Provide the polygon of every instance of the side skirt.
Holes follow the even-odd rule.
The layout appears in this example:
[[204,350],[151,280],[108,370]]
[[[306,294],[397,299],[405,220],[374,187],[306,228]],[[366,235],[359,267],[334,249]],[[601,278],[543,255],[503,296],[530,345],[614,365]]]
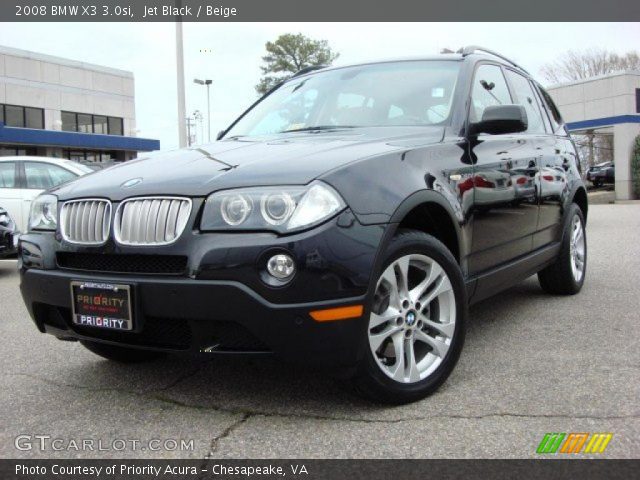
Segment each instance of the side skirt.
[[560,251],[561,243],[557,242],[538,249],[531,253],[505,264],[470,278],[466,282],[468,287],[475,284],[475,290],[469,301],[471,305],[492,296],[510,287],[536,273],[555,261]]

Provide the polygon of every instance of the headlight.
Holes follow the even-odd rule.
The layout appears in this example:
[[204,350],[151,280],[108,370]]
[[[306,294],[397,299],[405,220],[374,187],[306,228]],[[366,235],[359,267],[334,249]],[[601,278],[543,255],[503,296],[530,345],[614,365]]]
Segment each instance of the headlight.
[[339,195],[329,186],[319,181],[306,186],[258,187],[254,188],[227,190],[214,193],[207,198],[201,222],[201,229],[206,231],[219,230],[274,230],[280,233],[286,233],[316,225],[332,217],[344,209],[346,205]]
[[48,230],[55,231],[57,227],[57,197],[49,194],[42,194],[32,202],[29,218],[29,230]]

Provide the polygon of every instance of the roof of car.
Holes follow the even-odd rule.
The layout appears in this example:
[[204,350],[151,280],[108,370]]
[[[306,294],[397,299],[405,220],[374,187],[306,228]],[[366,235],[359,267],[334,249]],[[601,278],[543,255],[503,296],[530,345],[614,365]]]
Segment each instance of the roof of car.
[[57,158],[53,157],[33,156],[1,156],[0,161],[45,161],[55,163],[65,159]]
[[315,69],[311,69],[308,71],[297,72],[299,77],[313,74],[320,71],[329,71],[360,66],[371,65],[386,63],[390,63],[416,61],[436,61],[440,60],[459,61],[463,60],[462,54],[439,54],[441,55],[419,56],[397,57],[384,58],[341,65],[336,65],[323,67],[321,66]]
[[386,58],[361,62],[350,64],[311,68],[307,71],[303,70],[289,79],[298,78],[317,73],[321,71],[329,71],[360,66],[388,63],[415,61],[462,61],[468,57],[489,59],[501,64],[516,68],[529,76],[527,71],[519,65],[505,57],[493,51],[479,47],[468,47],[455,53],[447,53],[431,55]]
[[63,158],[49,157],[35,156],[0,156],[0,162],[15,161],[32,161],[49,163],[64,167],[68,169],[69,168],[85,172],[84,168],[88,168],[86,166],[72,160],[67,159]]

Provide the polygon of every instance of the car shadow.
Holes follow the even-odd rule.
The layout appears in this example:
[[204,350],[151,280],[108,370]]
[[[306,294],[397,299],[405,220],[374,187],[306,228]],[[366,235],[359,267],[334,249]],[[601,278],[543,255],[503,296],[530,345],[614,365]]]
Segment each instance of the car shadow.
[[[366,418],[375,412],[388,411],[390,407],[366,401],[351,392],[346,381],[338,380],[325,372],[314,370],[296,364],[284,363],[269,355],[249,356],[230,354],[213,354],[200,356],[172,356],[149,363],[127,365],[111,362],[92,356],[95,361],[75,362],[69,375],[82,384],[144,395],[182,407],[210,408],[214,410],[269,415],[302,415],[333,418]],[[468,355],[473,355],[473,343],[494,341],[508,335],[509,319],[519,315],[519,311],[530,310],[533,298],[546,297],[534,279],[530,279],[496,296],[471,307],[466,339]],[[445,395],[450,387],[459,390],[466,376],[454,374],[434,396]],[[467,362],[473,363],[473,359],[465,358],[465,351],[457,369],[464,369]]]

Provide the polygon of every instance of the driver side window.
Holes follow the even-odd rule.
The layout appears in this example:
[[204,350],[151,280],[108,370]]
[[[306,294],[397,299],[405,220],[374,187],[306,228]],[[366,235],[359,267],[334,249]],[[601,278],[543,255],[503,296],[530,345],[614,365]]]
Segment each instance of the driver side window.
[[471,96],[470,121],[474,123],[481,120],[484,110],[489,106],[503,105],[512,103],[511,98],[507,84],[501,68],[495,65],[482,64],[478,67],[475,73],[472,88]]

